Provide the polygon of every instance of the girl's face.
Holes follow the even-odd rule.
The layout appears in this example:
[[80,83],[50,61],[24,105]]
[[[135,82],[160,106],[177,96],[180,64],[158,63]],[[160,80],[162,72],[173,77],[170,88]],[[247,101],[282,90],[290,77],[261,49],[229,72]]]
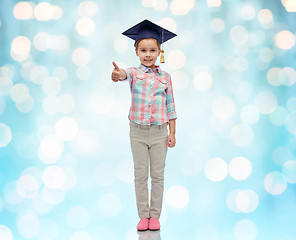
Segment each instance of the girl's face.
[[153,69],[155,68],[155,63],[160,53],[158,43],[157,45],[157,40],[150,38],[148,39],[142,39],[138,44],[136,51],[136,53],[140,60],[141,64],[147,67],[149,67]]

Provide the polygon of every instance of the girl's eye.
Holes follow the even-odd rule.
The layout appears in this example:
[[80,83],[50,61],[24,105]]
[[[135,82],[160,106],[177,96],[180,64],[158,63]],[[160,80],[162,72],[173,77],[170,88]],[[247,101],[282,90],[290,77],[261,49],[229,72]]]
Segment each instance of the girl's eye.
[[142,50],[140,51],[145,52],[147,50]]
[[155,52],[155,49],[150,50],[153,52]]

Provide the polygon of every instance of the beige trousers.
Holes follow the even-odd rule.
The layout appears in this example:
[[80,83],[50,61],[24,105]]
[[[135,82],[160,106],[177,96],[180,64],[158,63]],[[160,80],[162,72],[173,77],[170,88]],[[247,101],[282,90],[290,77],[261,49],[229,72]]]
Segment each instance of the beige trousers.
[[[160,217],[163,199],[164,181],[164,174],[165,162],[167,151],[166,140],[167,142],[168,133],[167,124],[159,126],[155,125],[148,126],[140,125],[130,121],[130,140],[134,163],[134,176],[136,197],[138,212],[140,218]],[[150,168],[151,186],[150,206],[149,207],[148,186],[148,180],[149,170]]]

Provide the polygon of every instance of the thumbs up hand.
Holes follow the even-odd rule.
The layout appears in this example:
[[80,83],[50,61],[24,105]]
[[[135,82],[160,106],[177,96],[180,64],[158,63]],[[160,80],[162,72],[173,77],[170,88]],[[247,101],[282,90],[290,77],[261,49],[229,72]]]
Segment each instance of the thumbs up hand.
[[120,80],[120,70],[116,63],[114,62],[111,63],[114,65],[114,70],[112,72],[111,77],[112,81],[116,82]]

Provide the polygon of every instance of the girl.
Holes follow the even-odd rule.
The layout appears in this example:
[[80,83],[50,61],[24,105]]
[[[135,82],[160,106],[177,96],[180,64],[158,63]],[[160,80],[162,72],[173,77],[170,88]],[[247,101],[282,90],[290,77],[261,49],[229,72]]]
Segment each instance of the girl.
[[[177,35],[147,20],[145,20],[140,23],[127,30],[123,34],[135,40],[135,50],[141,64],[138,68],[132,67],[124,70],[119,68],[115,62],[113,62],[114,68],[111,77],[114,82],[128,80],[131,92],[131,105],[129,114],[130,126],[130,140],[134,163],[135,188],[138,213],[141,220],[137,226],[138,231],[151,230],[160,230],[159,218],[161,213],[164,185],[164,173],[165,161],[168,147],[173,148],[176,142],[175,137],[175,125],[176,115],[171,78],[168,73],[162,70],[155,63],[159,55],[164,52],[160,48],[160,44],[176,36]],[[147,183],[150,166],[151,188],[151,200],[149,206],[148,199],[148,188]],[[163,62],[163,56],[161,56],[161,62]],[[167,125],[169,125],[169,134],[168,132]]]

